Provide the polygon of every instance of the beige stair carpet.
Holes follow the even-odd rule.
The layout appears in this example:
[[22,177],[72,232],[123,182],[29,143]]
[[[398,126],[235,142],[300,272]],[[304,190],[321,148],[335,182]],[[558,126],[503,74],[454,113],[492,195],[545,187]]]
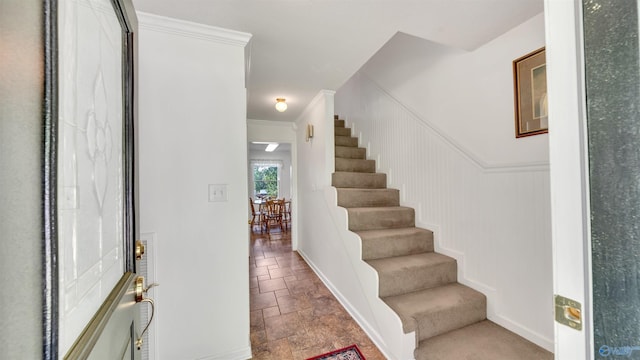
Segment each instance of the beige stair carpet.
[[332,185],[337,188],[338,205],[347,209],[349,230],[356,232],[362,240],[362,258],[379,273],[379,295],[398,315],[402,321],[404,333],[415,331],[417,348],[414,353],[416,360],[532,360],[553,359],[551,353],[486,319],[486,298],[483,294],[457,282],[457,263],[453,258],[434,252],[432,231],[415,227],[415,209],[399,205],[399,190],[386,188],[386,175],[375,171],[375,161],[366,159],[366,149],[358,147],[358,139],[351,136],[351,130],[345,127],[345,120],[334,119],[335,131],[335,157],[336,170],[332,177]]

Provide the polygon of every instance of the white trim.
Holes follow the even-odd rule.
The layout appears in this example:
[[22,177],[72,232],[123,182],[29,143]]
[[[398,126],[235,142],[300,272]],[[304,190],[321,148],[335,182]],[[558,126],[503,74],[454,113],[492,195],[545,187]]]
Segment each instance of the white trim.
[[252,34],[213,26],[171,18],[143,12],[138,11],[139,28],[170,34],[215,42],[223,44],[245,47],[251,39]]
[[424,118],[416,111],[412,109],[400,101],[363,72],[361,71],[357,74],[385,95],[397,105],[405,110],[412,116],[430,129],[459,153],[484,172],[493,173],[528,171],[549,171],[549,162],[509,163],[500,164],[496,163],[488,163],[479,158],[472,152],[452,138],[434,124]]
[[196,360],[242,360],[251,359],[252,357],[251,346],[232,351],[222,354],[212,355],[199,358]]

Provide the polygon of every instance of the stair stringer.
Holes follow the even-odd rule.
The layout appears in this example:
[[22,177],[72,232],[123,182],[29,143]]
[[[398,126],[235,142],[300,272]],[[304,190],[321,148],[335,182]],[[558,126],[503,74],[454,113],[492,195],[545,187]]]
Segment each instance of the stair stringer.
[[[361,299],[350,298],[327,278],[318,266],[301,250],[298,251],[320,278],[381,351],[388,359],[401,360],[414,360],[414,351],[417,346],[415,332],[404,333],[402,323],[398,315],[385,303],[378,296],[378,290],[379,282],[378,273],[362,259],[362,245],[360,237],[355,233],[348,230],[348,214],[345,208],[337,206],[337,191],[335,187],[326,187],[323,191],[323,204],[333,223],[343,250],[349,260],[349,265],[359,282]],[[362,299],[369,307],[368,311],[360,310],[352,304],[356,302],[362,303]],[[318,209],[318,213],[323,213],[322,209]]]

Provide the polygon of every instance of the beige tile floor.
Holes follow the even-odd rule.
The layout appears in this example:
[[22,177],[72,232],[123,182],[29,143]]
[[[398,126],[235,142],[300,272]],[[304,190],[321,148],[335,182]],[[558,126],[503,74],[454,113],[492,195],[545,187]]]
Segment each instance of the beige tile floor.
[[356,343],[367,360],[381,360],[386,359],[305,262],[298,253],[292,251],[290,233],[273,229],[270,235],[252,232],[251,241],[250,272],[251,304],[251,339],[253,359],[264,360],[302,360]]

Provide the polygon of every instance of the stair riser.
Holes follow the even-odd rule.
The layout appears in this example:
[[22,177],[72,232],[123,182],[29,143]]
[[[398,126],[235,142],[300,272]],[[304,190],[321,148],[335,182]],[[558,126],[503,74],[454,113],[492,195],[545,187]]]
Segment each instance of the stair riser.
[[332,186],[339,188],[358,188],[379,189],[386,188],[386,174],[380,173],[359,173],[341,172],[332,173]]
[[370,189],[337,189],[338,195],[338,206],[345,207],[376,207],[399,206],[399,191],[395,189],[372,190]]
[[366,159],[366,149],[357,147],[351,147],[335,146],[335,157],[338,158],[361,159]]
[[335,120],[334,118],[334,127],[345,127],[345,120]]
[[351,137],[351,129],[349,128],[339,127],[335,127],[334,130],[334,135],[337,136],[344,136]]
[[369,238],[361,235],[362,241],[362,254],[363,260],[371,260],[389,257],[410,255],[434,251],[433,237],[432,233],[422,232],[420,233],[400,236],[380,237],[375,237]]
[[358,147],[358,138],[353,137],[341,136],[335,136],[335,146],[343,146],[354,147]]
[[378,272],[379,276],[379,297],[393,296],[443,285],[457,281],[457,266],[456,261],[452,261],[431,266],[425,266],[414,268],[404,269],[393,272]]
[[414,210],[411,208],[402,208],[399,210],[388,208],[372,208],[377,211],[363,211],[367,208],[360,208],[354,209],[348,209],[349,217],[349,230],[354,231],[386,229],[415,227],[415,221]]
[[435,336],[473,324],[486,319],[486,298],[482,297],[468,302],[463,303],[458,306],[446,309],[428,314],[424,314],[416,319],[418,324],[417,339],[418,342]]
[[375,160],[351,159],[335,158],[335,171],[340,172],[354,172],[375,173]]

